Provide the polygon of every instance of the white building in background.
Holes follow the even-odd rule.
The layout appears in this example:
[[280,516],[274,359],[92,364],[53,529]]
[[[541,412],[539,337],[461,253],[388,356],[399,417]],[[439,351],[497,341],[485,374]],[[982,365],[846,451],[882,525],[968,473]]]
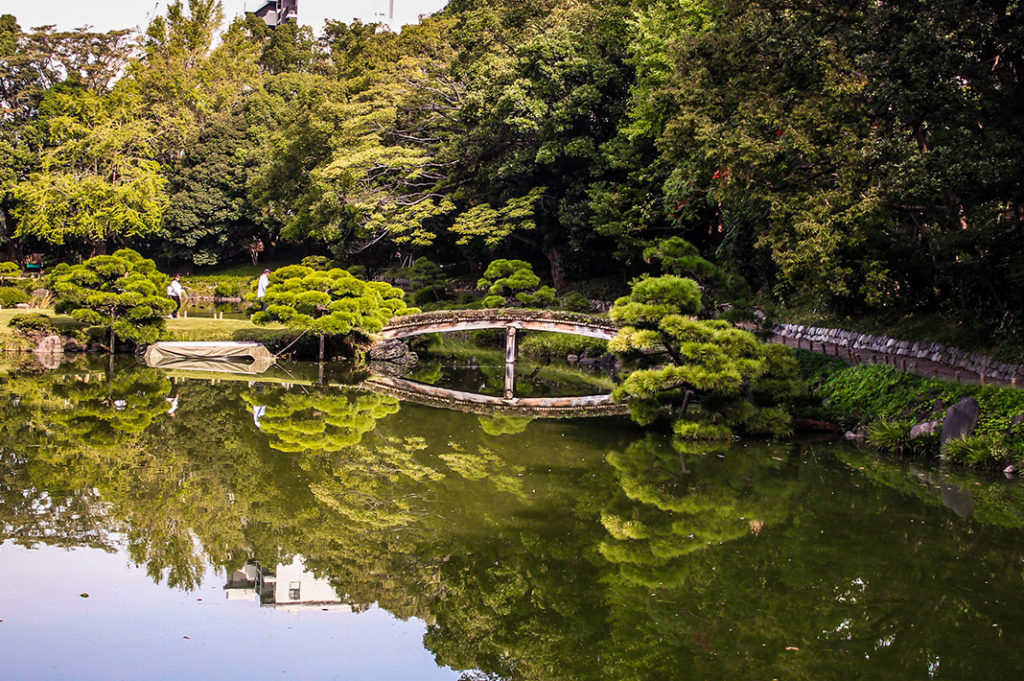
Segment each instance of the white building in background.
[[352,612],[351,605],[343,601],[327,580],[317,578],[305,569],[304,562],[300,556],[296,556],[290,565],[278,564],[275,570],[262,566],[255,562],[247,563],[245,567],[232,573],[224,587],[227,600],[257,600],[261,606],[292,612],[300,612],[304,610],[326,610],[338,612]]
[[271,27],[276,27],[289,21],[293,22],[297,22],[297,4],[298,0],[267,0],[258,9],[246,12],[261,18]]

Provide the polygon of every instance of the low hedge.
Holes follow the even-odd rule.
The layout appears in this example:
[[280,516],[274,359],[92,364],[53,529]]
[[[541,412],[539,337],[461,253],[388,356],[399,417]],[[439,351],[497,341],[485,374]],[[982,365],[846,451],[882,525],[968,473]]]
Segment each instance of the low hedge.
[[53,319],[46,315],[38,313],[15,314],[8,322],[9,326],[25,333],[29,333],[34,332],[48,335],[57,332]]
[[13,286],[0,286],[0,307],[7,308],[13,307],[18,304],[28,303],[31,299],[29,294],[20,288]]
[[526,332],[518,347],[521,354],[531,358],[548,359],[565,359],[568,354],[582,355],[586,351],[590,357],[595,358],[607,353],[607,341],[588,337],[557,333],[537,332]]

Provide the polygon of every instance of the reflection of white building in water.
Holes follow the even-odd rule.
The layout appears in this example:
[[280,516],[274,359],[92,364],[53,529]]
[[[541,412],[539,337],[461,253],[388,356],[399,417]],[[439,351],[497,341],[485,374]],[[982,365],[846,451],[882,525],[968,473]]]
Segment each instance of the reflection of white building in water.
[[303,559],[297,555],[290,565],[279,564],[275,570],[250,561],[243,569],[232,572],[224,589],[228,600],[257,600],[261,606],[295,612],[314,609],[342,612],[352,612],[351,605],[343,602],[327,580],[317,578],[305,569]]

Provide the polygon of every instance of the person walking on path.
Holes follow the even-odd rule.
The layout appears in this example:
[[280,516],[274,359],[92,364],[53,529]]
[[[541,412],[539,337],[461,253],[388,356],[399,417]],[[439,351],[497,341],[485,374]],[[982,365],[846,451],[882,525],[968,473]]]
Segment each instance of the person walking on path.
[[264,300],[269,283],[269,278],[270,270],[265,268],[258,280],[257,289],[257,298],[260,305],[260,311],[265,311],[267,307],[266,303]]
[[167,295],[176,303],[176,308],[169,316],[169,318],[176,318],[181,306],[181,302],[184,292],[180,280],[180,275],[176,274],[168,286],[166,290]]

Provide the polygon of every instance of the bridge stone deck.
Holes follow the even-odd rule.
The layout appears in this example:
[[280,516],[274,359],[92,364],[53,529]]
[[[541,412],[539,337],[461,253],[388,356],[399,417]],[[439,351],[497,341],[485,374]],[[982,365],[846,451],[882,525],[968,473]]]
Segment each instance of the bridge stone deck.
[[400,339],[424,334],[501,328],[508,329],[543,331],[607,339],[613,338],[619,329],[619,325],[607,318],[568,312],[519,309],[476,309],[472,310],[448,310],[423,313],[393,318],[379,335],[382,340]]

